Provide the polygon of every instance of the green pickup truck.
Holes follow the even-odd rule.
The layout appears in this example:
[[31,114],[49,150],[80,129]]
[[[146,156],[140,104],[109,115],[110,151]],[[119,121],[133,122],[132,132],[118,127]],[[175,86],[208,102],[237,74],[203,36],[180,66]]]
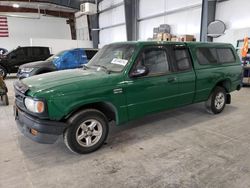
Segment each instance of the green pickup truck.
[[132,120],[154,113],[187,105],[204,101],[206,108],[210,113],[217,114],[223,111],[225,105],[231,102],[230,92],[241,89],[241,63],[235,50],[231,44],[213,43],[183,42],[161,42],[150,41],[146,42],[130,42],[114,43],[103,47],[83,69],[68,70],[44,74],[14,82],[15,94],[15,100],[14,111],[17,124],[24,135],[37,142],[44,143],[54,143],[60,135],[63,135],[65,144],[71,151],[82,154],[92,152],[100,148],[107,138],[109,130],[109,122],[115,121],[116,125],[120,125]]

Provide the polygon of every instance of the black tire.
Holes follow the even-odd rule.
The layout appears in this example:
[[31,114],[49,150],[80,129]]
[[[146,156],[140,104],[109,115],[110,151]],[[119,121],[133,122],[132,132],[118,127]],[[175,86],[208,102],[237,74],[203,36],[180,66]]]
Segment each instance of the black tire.
[[2,97],[4,105],[8,106],[9,104],[9,102],[7,94],[6,94],[3,96]]
[[[98,149],[102,146],[106,139],[108,135],[109,130],[108,123],[106,116],[101,112],[97,110],[93,109],[88,109],[79,112],[71,117],[68,121],[68,122],[70,126],[66,129],[63,136],[65,145],[73,152],[80,154],[85,154],[90,153]],[[95,122],[97,123],[93,130],[90,129],[91,125],[86,125],[90,122]],[[90,143],[95,142],[92,146],[91,144],[88,146],[87,140],[91,139]],[[96,136],[95,137],[94,132],[101,132],[100,135]],[[87,129],[83,130],[82,126],[87,127]],[[86,136],[80,139],[78,138],[84,135]],[[80,131],[81,133],[82,134],[78,135]]]
[[5,79],[7,75],[7,71],[6,68],[0,65],[0,76],[4,77],[2,78]]
[[217,86],[210,95],[208,100],[206,101],[205,105],[208,112],[214,114],[218,114],[222,112],[225,107],[227,99],[227,97],[225,89],[222,87]]

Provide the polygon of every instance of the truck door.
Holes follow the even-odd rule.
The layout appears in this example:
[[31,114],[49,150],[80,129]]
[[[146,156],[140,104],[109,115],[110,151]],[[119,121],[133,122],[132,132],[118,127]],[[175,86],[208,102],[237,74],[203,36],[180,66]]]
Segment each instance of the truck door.
[[175,74],[178,80],[178,99],[177,101],[179,106],[181,106],[193,103],[194,98],[195,94],[195,88],[196,78],[194,70],[192,66],[192,60],[190,55],[189,50],[185,45],[186,44],[180,44],[176,45],[172,45],[172,52],[171,57],[173,57],[173,62]]
[[127,104],[129,119],[133,119],[150,113],[159,111],[175,107],[178,102],[178,80],[176,76],[172,73],[172,69],[169,54],[169,50],[163,46],[150,46],[143,49],[137,59],[134,65],[130,71],[130,76],[133,71],[139,70],[138,69],[141,65],[147,68],[149,72],[146,76],[143,76],[135,78],[129,78],[127,83],[128,83],[126,88]]

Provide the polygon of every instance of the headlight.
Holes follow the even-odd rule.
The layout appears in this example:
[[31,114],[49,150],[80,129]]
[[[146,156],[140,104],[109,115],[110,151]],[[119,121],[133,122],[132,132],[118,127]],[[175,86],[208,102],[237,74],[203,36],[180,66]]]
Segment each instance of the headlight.
[[40,113],[44,112],[44,103],[43,101],[35,100],[34,100],[30,98],[25,98],[25,101],[24,102],[27,109],[32,112],[36,113]]
[[23,73],[29,73],[33,71],[35,69],[33,68],[22,68],[21,71]]

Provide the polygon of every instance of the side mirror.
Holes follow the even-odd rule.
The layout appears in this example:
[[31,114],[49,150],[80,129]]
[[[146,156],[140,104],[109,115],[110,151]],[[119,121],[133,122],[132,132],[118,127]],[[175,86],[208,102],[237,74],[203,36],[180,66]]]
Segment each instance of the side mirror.
[[134,70],[133,71],[131,74],[131,77],[136,78],[137,77],[146,76],[149,72],[148,68],[144,66],[137,68]]

